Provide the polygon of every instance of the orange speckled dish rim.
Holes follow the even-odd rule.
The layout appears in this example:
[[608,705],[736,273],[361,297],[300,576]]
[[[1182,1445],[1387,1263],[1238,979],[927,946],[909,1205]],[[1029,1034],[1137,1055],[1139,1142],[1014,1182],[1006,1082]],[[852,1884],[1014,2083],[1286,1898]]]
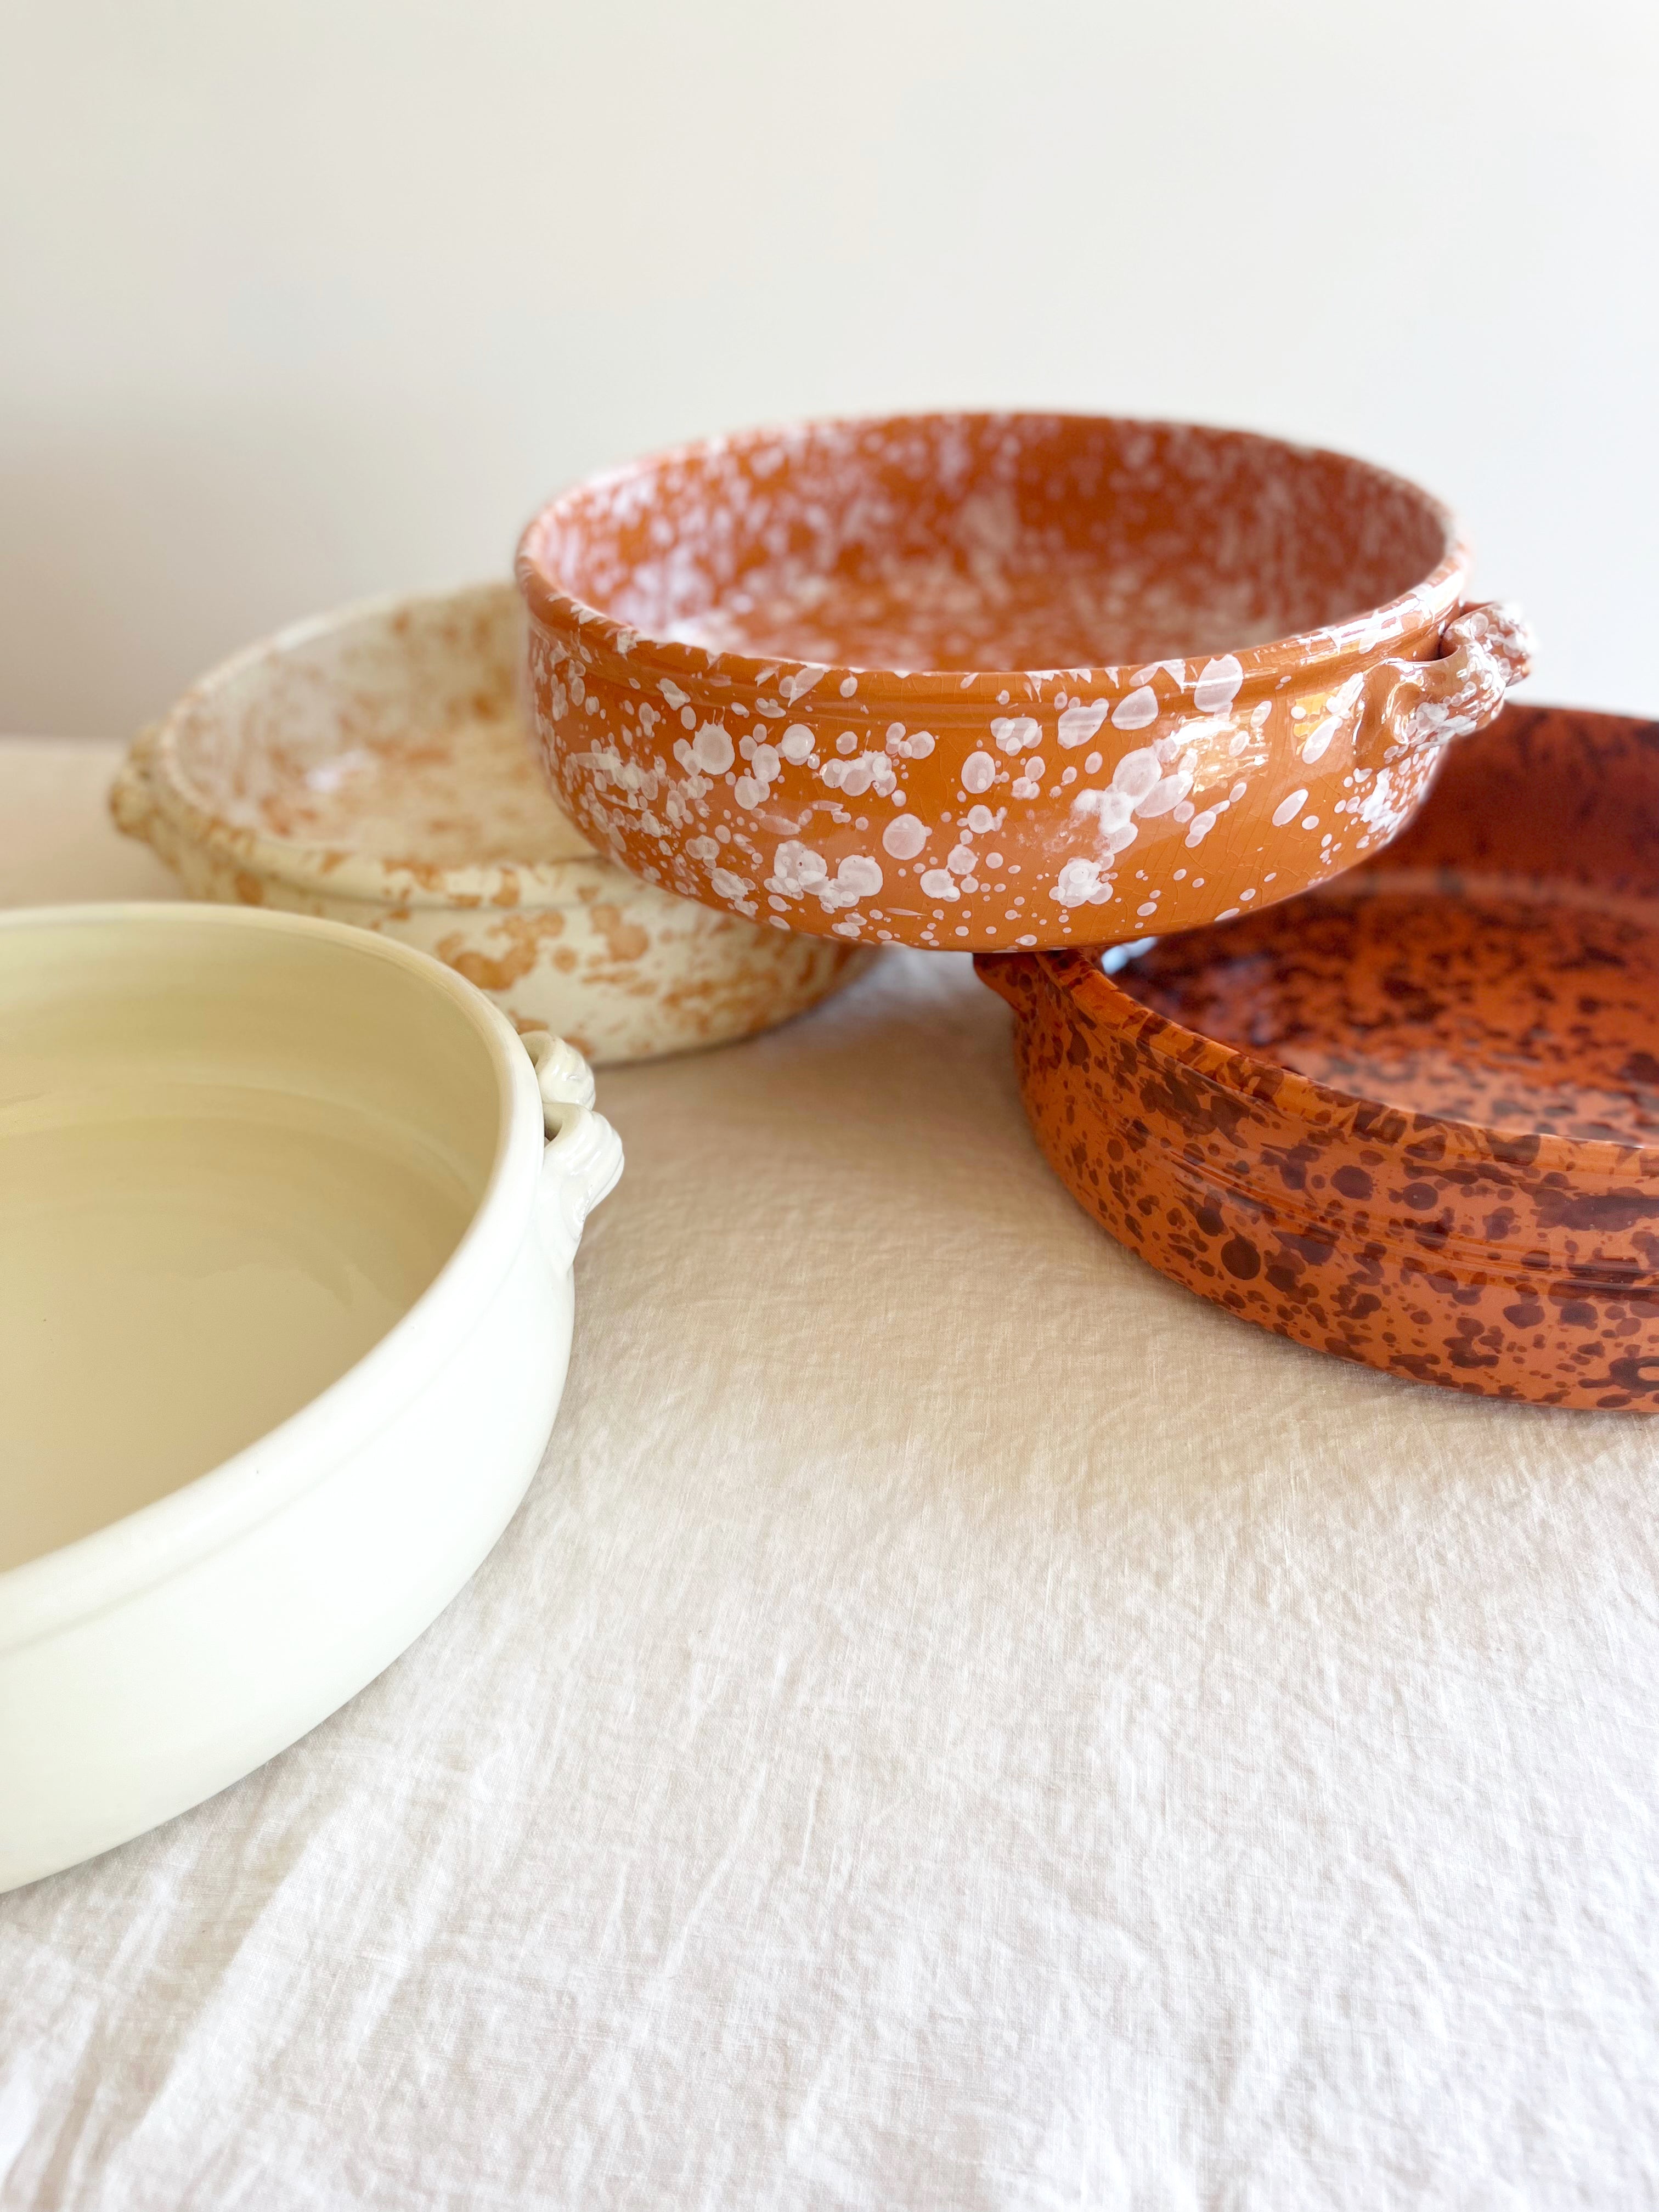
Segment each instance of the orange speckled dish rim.
[[1172,1060],[1241,1097],[1262,1097],[1285,1117],[1321,1127],[1347,1127],[1357,1114],[1382,1109],[1409,1116],[1414,1137],[1443,1136],[1454,1155],[1485,1163],[1493,1142],[1526,1147],[1530,1164],[1547,1171],[1552,1168],[1583,1178],[1629,1175],[1632,1152],[1650,1153],[1659,1170],[1659,1149],[1477,1123],[1427,1112],[1323,1084],[1283,1063],[1187,1028],[1123,990],[1101,966],[1099,948],[975,954],[974,962],[980,975],[1004,961],[1030,963],[1042,974],[1049,987],[1091,1009],[1104,1036],[1118,1037],[1143,1055]]
[[1430,574],[1389,601],[1332,623],[1237,649],[1223,638],[1194,646],[1188,653],[1232,651],[1243,671],[1242,688],[1368,644],[1412,619],[1443,621],[1455,610],[1472,564],[1472,550],[1454,510],[1413,481],[1353,455],[1220,424],[1091,414],[1083,410],[930,410],[915,414],[807,417],[680,443],[580,480],[540,508],[521,532],[514,568],[532,617],[593,633],[606,648],[637,665],[642,652],[656,668],[700,676],[715,664],[737,678],[755,682],[771,672],[814,672],[873,680],[896,696],[941,705],[959,703],[982,686],[998,690],[1031,675],[1076,675],[1103,687],[1121,688],[1137,662],[1014,669],[940,670],[900,672],[781,655],[761,656],[656,638],[559,588],[543,565],[539,544],[550,523],[575,500],[596,497],[710,453],[787,438],[797,432],[908,426],[952,419],[991,420],[1037,415],[1056,422],[1118,422],[1140,429],[1194,430],[1362,469],[1380,485],[1407,494],[1436,518],[1444,535],[1442,556]]

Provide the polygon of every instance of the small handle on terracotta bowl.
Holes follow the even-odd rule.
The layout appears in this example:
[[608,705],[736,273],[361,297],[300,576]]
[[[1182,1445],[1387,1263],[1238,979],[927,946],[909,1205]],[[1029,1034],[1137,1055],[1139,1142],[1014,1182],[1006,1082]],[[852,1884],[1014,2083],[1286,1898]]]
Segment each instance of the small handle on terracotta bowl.
[[1496,718],[1509,688],[1528,675],[1536,646],[1531,629],[1518,609],[1508,604],[1491,603],[1465,606],[1444,625],[1440,657],[1425,661],[1392,659],[1382,662],[1371,672],[1380,706],[1365,764],[1378,769],[1406,750],[1438,745],[1482,729]]
[[545,1250],[556,1272],[566,1273],[573,1264],[587,1215],[615,1187],[624,1166],[622,1144],[613,1127],[593,1109],[595,1082],[586,1061],[571,1045],[544,1030],[526,1032],[522,1041],[536,1070],[549,1143],[544,1158],[538,1218]]

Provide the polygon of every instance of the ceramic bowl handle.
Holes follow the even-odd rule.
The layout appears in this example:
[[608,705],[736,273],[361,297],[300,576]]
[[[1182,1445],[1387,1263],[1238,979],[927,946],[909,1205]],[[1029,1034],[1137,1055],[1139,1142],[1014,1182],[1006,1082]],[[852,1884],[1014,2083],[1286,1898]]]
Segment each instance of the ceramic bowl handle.
[[538,1218],[544,1248],[556,1272],[566,1273],[573,1264],[587,1215],[616,1186],[624,1163],[621,1142],[612,1126],[593,1109],[595,1089],[592,1071],[580,1054],[562,1040],[540,1030],[527,1032],[522,1040],[536,1070],[549,1143],[544,1154]]
[[1522,680],[1529,672],[1536,642],[1524,617],[1514,605],[1492,603],[1465,606],[1445,624],[1439,658],[1425,661],[1388,660],[1372,672],[1382,697],[1365,765],[1380,768],[1407,750],[1437,745],[1486,727],[1497,715],[1510,686]]
[[151,763],[160,732],[153,724],[139,732],[118,766],[108,794],[109,809],[118,828],[126,835],[149,842],[158,810]]

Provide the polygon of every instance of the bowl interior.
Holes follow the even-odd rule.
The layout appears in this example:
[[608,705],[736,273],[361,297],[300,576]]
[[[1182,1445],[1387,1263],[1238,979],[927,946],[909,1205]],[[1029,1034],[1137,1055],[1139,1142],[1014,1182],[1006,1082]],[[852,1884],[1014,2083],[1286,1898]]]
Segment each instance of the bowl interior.
[[530,751],[516,698],[524,613],[514,587],[506,585],[371,610],[299,629],[242,656],[208,679],[183,702],[172,723],[172,771],[194,804],[224,823],[286,842],[442,869],[517,863],[528,866],[586,856],[592,848],[553,800]]
[[1422,815],[1385,854],[1325,885],[1257,915],[1170,937],[1112,965],[1119,988],[1186,1030],[1280,1064],[1333,1090],[1420,1115],[1579,1143],[1659,1146],[1659,872],[1650,829],[1659,793],[1659,727],[1626,718],[1511,707],[1492,729],[1455,749]]
[[205,1473],[293,1414],[358,1361],[415,1303],[455,1249],[486,1189],[501,1135],[499,1080],[484,1037],[454,1000],[365,939],[361,949],[319,926],[252,927],[164,909],[143,917],[42,919],[0,927],[0,1571],[88,1533]]
[[1042,670],[1142,663],[1240,649],[1332,624],[1388,603],[1429,577],[1451,546],[1447,514],[1416,488],[1356,460],[1241,433],[1089,416],[928,416],[759,431],[683,450],[576,489],[532,528],[526,552],[556,589],[651,637],[743,654],[892,671]]

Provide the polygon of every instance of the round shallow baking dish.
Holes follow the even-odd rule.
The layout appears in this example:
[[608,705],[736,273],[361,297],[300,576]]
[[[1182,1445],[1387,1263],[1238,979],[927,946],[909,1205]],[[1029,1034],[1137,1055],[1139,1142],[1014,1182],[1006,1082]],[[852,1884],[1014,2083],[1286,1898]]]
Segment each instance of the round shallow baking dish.
[[550,505],[523,538],[517,572],[530,611],[529,680],[536,738],[558,799],[596,845],[647,881],[747,919],[853,942],[978,950],[1109,943],[1197,925],[1298,893],[1382,846],[1415,811],[1444,742],[1484,725],[1528,663],[1527,633],[1512,610],[1464,605],[1469,555],[1447,510],[1414,486],[1352,459],[1233,431],[1093,416],[930,415],[757,431],[686,447],[581,485]]
[[303,912],[368,927],[434,954],[489,994],[520,1030],[548,1028],[603,1065],[731,1041],[790,1018],[853,977],[869,957],[845,945],[784,940],[750,921],[674,900],[598,856],[551,799],[531,754],[516,700],[525,617],[511,584],[376,602],[307,621],[244,651],[201,680],[132,750],[112,794],[118,824],[152,844],[193,896]]
[[1170,1277],[1246,1318],[1322,1351],[1467,1392],[1583,1408],[1659,1412],[1659,725],[1617,715],[1517,707],[1450,757],[1428,805],[1388,854],[1291,906],[1132,952],[1111,975],[1085,952],[981,959],[980,972],[1016,1009],[1018,1079],[1037,1141],[1067,1188],[1117,1238]]
[[370,933],[317,921],[225,907],[160,905],[53,908],[0,915],[0,1890],[70,1865],[138,1833],[223,1788],[315,1725],[401,1653],[474,1571],[516,1508],[544,1449],[562,1388],[573,1315],[572,1263],[586,1212],[614,1183],[622,1158],[579,1055],[544,1035],[523,1042],[483,997],[434,961]]

